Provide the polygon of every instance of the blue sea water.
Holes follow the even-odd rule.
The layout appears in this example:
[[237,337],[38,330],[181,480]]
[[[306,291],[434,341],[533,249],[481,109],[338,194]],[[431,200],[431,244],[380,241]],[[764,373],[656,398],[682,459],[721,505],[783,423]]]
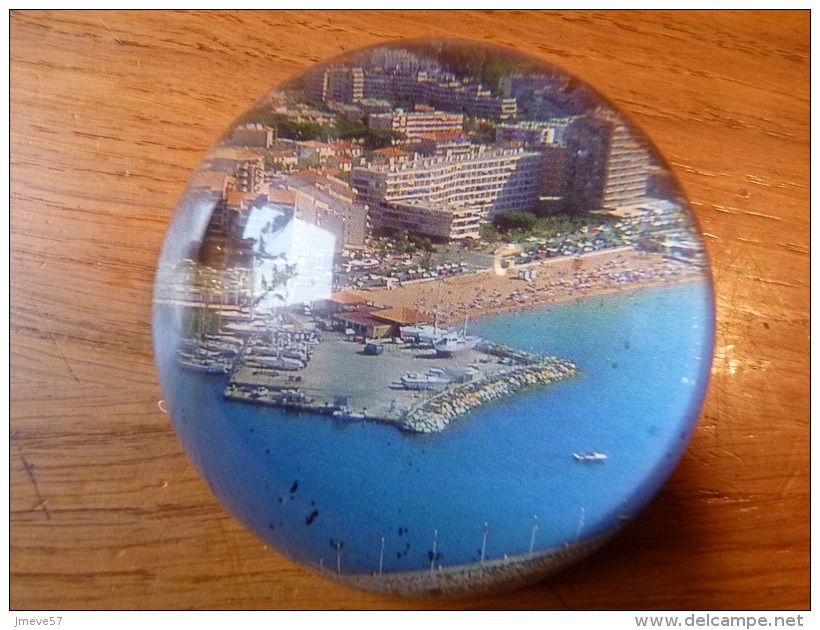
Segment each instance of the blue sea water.
[[[187,451],[218,499],[252,531],[288,556],[315,568],[353,573],[402,571],[429,568],[434,537],[438,564],[449,565],[479,561],[483,546],[486,559],[559,545],[603,532],[635,514],[657,491],[677,463],[696,423],[708,380],[714,335],[711,286],[703,282],[657,288],[486,318],[471,325],[471,332],[501,343],[572,360],[580,368],[579,376],[481,407],[436,435],[411,435],[377,423],[347,422],[223,400],[224,378],[177,370],[172,343],[163,343],[162,332],[156,333],[159,370],[176,429]],[[579,463],[572,456],[575,451],[607,453],[605,464]]]

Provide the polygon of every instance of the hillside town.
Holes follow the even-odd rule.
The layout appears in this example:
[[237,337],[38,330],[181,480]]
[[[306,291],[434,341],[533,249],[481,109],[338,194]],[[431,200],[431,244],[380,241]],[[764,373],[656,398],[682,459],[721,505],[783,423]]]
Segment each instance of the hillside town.
[[[159,269],[156,301],[186,306],[192,312],[180,354],[182,366],[231,375],[226,397],[391,421],[415,431],[440,430],[446,424],[418,391],[460,389],[512,383],[523,367],[535,385],[570,376],[576,368],[555,358],[517,356],[515,349],[489,348],[479,340],[468,345],[467,318],[652,283],[677,282],[702,276],[705,256],[673,177],[631,126],[587,88],[552,68],[526,66],[515,59],[485,59],[481,64],[453,53],[447,58],[417,46],[372,48],[339,62],[313,68],[293,82],[269,93],[216,144],[189,183],[179,208],[205,208],[205,220],[182,265]],[[389,356],[396,367],[383,386],[403,393],[339,397],[315,388],[310,365],[344,360],[345,339],[364,344],[361,354]],[[427,372],[410,369],[421,359],[452,358],[458,353],[435,347],[448,337],[467,347],[469,360],[450,364],[424,362]],[[369,384],[366,362],[350,384]],[[387,340],[410,344],[384,354]],[[409,418],[427,414],[424,426],[411,425]],[[419,355],[420,337],[426,336],[428,353]]]
[[498,71],[493,89],[480,84],[481,76],[460,76],[426,54],[401,48],[382,48],[361,53],[347,62],[312,69],[298,83],[273,91],[217,144],[189,184],[183,203],[210,203],[214,209],[198,255],[201,263],[223,268],[246,268],[252,253],[246,245],[259,216],[271,209],[305,226],[293,230],[293,238],[323,236],[324,257],[333,259],[333,291],[349,286],[368,287],[437,276],[454,270],[453,265],[486,265],[489,258],[468,254],[492,251],[495,240],[486,238],[496,220],[509,213],[527,213],[534,217],[582,217],[584,226],[528,239],[517,255],[564,256],[617,246],[637,247],[695,261],[702,255],[699,244],[690,240],[688,219],[670,175],[623,119],[569,78],[551,71],[520,73],[512,62],[508,74]]

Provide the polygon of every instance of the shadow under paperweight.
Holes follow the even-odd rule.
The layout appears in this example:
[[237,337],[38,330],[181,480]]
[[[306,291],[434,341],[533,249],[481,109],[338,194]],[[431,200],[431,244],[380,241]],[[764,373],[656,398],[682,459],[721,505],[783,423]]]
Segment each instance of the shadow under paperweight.
[[582,81],[538,58],[507,49],[457,40],[407,40],[360,50],[313,67],[263,96],[224,133],[195,171],[172,218],[158,264],[153,305],[153,338],[159,377],[174,426],[186,451],[218,500],[265,543],[318,574],[362,589],[405,595],[481,593],[532,583],[583,557],[630,522],[662,485],[679,461],[696,424],[708,383],[714,341],[714,301],[708,264],[700,235],[679,184],[653,145],[627,118]]

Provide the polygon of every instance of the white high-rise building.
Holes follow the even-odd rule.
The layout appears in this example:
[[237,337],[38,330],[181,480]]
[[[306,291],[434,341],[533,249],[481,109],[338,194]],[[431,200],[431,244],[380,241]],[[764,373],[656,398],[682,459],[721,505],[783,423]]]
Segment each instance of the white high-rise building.
[[439,111],[430,111],[420,110],[407,112],[401,109],[397,109],[390,113],[370,115],[369,120],[370,127],[391,129],[405,135],[406,139],[412,141],[421,139],[427,136],[442,133],[462,131],[464,118],[462,114],[458,114]]
[[537,204],[544,157],[541,153],[520,149],[489,149],[482,147],[470,154],[448,157],[417,158],[408,162],[369,166],[353,169],[352,184],[359,192],[361,201],[368,204],[425,202],[475,208],[483,218],[491,218],[499,212],[507,210],[531,210]]
[[610,142],[602,202],[603,209],[615,209],[636,204],[645,199],[650,168],[650,156],[645,147],[637,141],[625,124],[619,123],[614,126]]
[[343,103],[356,103],[364,98],[364,73],[361,67],[337,66],[330,66],[321,71],[315,72],[308,79],[307,93],[309,98],[323,102],[337,101]]

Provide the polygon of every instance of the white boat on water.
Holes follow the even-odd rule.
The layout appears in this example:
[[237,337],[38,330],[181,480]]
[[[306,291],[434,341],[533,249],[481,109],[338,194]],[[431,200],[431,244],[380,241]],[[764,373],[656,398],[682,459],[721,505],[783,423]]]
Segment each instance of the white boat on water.
[[360,420],[365,418],[364,414],[356,412],[352,412],[344,409],[334,410],[331,417],[343,420]]
[[204,358],[181,354],[179,360],[179,365],[189,370],[213,374],[224,374],[230,372],[230,363],[214,358]]
[[415,372],[408,372],[403,375],[401,379],[401,385],[404,389],[413,390],[425,390],[441,388],[451,383],[451,379],[446,376],[444,370],[437,368],[430,368],[427,373],[422,374]]
[[599,463],[604,463],[607,459],[607,455],[601,452],[581,453],[576,452],[572,454],[576,461],[582,462]]

